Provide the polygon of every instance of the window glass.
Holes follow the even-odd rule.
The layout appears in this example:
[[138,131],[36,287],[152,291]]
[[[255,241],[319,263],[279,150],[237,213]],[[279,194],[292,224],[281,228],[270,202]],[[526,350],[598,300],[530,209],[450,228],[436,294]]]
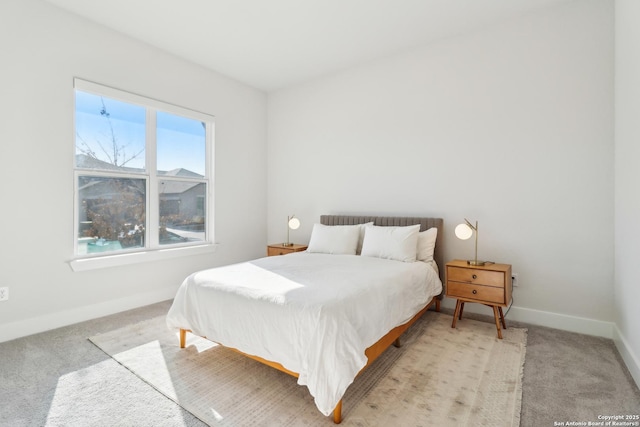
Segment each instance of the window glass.
[[206,184],[202,182],[171,180],[159,180],[159,196],[160,228],[159,241],[161,245],[205,240],[206,207]]
[[105,96],[101,96],[76,90],[76,105],[75,118],[76,130],[76,164],[78,168],[116,170],[143,171],[145,167],[145,129],[146,113],[144,107],[129,103],[119,101]]
[[203,122],[160,111],[157,111],[157,162],[158,174],[175,173],[192,173],[199,177],[203,177],[205,173],[205,157],[206,145],[205,134],[206,128]]
[[78,254],[88,254],[124,250],[145,247],[146,201],[145,179],[117,178],[86,176],[79,176],[78,180],[79,200]]

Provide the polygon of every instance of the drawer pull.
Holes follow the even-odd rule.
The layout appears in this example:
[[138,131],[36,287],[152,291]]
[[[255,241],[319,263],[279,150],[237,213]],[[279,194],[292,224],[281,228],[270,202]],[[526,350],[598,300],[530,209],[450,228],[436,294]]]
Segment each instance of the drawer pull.
[[472,277],[474,280],[477,279],[477,275],[475,274],[473,274]]
[[474,289],[472,292],[474,295],[477,294],[477,290]]

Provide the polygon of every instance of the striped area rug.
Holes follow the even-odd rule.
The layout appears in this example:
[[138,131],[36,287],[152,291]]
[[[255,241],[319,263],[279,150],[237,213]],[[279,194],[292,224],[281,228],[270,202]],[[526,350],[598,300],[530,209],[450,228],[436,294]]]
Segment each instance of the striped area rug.
[[[403,335],[403,347],[391,347],[350,386],[343,400],[343,426],[519,426],[522,391],[521,380],[525,356],[527,333],[525,329],[511,328],[503,331],[503,340],[497,339],[495,325],[464,318],[458,322],[456,330],[451,328],[451,316],[429,311]],[[158,317],[90,338],[92,342],[129,370],[163,394],[211,426],[331,426],[333,422],[318,411],[306,387],[297,385],[296,379],[201,338],[188,334],[187,348],[179,349],[177,334],[167,328],[164,317]]]

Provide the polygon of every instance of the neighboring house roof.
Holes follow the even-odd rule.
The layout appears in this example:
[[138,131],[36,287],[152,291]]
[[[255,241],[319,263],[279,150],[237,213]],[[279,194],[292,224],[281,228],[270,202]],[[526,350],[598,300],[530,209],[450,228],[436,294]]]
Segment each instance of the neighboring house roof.
[[[143,169],[118,166],[112,164],[92,157],[85,154],[76,154],[76,167],[84,169],[93,169],[124,172],[141,173],[145,171]],[[169,180],[161,181],[163,187],[160,191],[160,195],[167,194],[181,194],[201,184],[198,182],[190,182]],[[190,178],[203,178],[203,176],[192,171],[182,168],[178,168],[168,171],[158,171],[158,176]],[[84,187],[96,185],[99,182],[93,182]]]
[[108,162],[103,161],[87,155],[85,154],[76,154],[76,167],[86,169],[95,169],[117,171],[133,172],[138,173],[142,172],[143,170],[139,168],[135,168],[119,166],[114,165]]
[[203,176],[199,174],[183,168],[178,168],[170,171],[158,171],[158,175],[161,176],[170,176],[181,177],[198,178],[202,178]]
[[192,182],[174,181],[168,180],[166,181],[160,181],[161,187],[159,192],[161,197],[168,194],[180,194],[185,192],[201,184],[202,183],[196,182]]

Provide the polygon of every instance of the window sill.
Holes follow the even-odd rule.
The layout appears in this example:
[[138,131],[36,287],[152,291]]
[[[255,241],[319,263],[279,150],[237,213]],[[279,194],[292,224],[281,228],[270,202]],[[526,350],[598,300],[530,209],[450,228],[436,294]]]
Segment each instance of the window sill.
[[202,245],[185,247],[171,248],[131,253],[103,256],[90,258],[75,259],[68,262],[74,272],[86,271],[104,268],[114,267],[168,259],[184,256],[190,256],[214,253],[219,245],[210,243]]

